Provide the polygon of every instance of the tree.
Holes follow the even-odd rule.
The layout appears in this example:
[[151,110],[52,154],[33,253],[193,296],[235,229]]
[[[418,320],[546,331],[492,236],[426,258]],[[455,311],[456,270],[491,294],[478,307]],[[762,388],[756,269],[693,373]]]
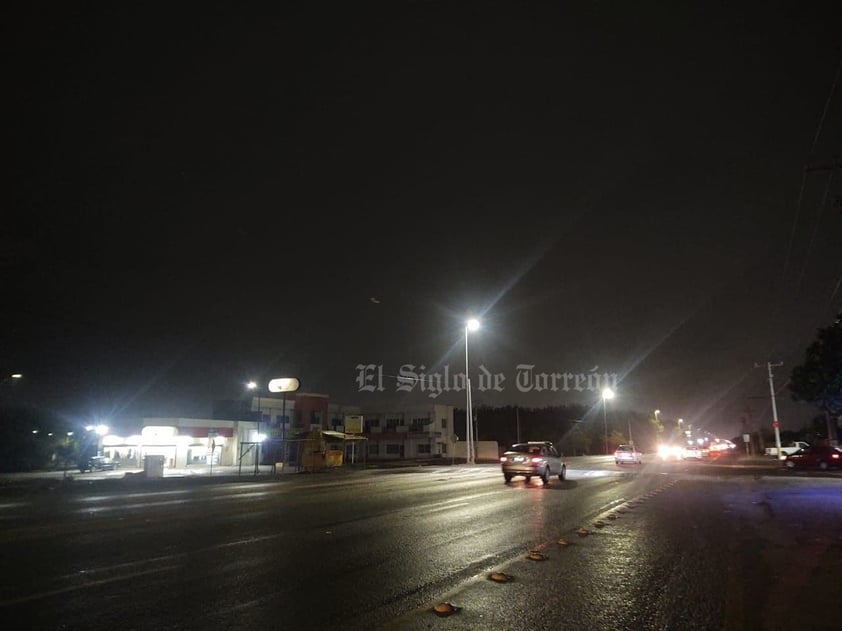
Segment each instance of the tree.
[[842,417],[842,317],[833,324],[818,331],[816,340],[806,349],[804,361],[793,368],[788,385],[793,400],[807,402],[814,405],[824,412],[830,429],[830,419]]

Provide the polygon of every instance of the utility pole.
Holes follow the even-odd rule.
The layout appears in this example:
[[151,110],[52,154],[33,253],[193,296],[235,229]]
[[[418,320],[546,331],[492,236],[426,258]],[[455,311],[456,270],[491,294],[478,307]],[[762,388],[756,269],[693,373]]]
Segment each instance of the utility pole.
[[[780,425],[777,414],[775,394],[773,375],[772,368],[782,366],[783,362],[777,363],[766,362],[769,382],[773,416],[773,425],[775,437],[777,453],[777,457],[780,461],[781,455],[781,446],[780,433],[779,429]],[[760,368],[762,365],[755,363],[755,368]]]

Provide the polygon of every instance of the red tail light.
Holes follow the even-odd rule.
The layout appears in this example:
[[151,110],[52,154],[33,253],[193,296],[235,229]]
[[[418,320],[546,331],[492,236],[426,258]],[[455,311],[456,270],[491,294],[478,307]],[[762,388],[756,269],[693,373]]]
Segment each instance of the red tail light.
[[839,454],[832,454],[832,458],[837,459],[840,457]]

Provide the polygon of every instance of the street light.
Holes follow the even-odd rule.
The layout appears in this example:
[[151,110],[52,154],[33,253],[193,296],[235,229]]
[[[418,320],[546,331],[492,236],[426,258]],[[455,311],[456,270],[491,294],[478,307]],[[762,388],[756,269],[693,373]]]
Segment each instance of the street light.
[[606,409],[607,407],[607,400],[614,398],[615,394],[613,390],[609,387],[605,387],[602,391],[603,408],[604,424],[604,448],[606,456],[609,453],[608,448],[607,415]]
[[[259,392],[257,397],[258,401],[258,409],[257,430],[259,434],[260,428],[260,423],[262,419],[261,400]],[[246,385],[247,389],[253,391],[258,388],[258,384],[254,381],[249,381]],[[250,411],[251,409],[251,401],[250,403]]]
[[0,384],[4,384],[7,382],[12,382],[21,380],[23,377],[23,373],[13,373],[3,378]]
[[97,442],[97,455],[102,455],[102,450],[103,438],[110,430],[109,426],[103,424],[99,424],[94,427],[94,430],[98,437]]
[[[282,393],[281,439],[281,457],[282,461],[286,461],[286,428],[287,424],[286,411],[286,392],[296,392],[300,387],[300,382],[298,378],[283,377],[281,378],[275,378],[269,381],[268,386],[269,391],[275,393]],[[274,456],[272,462],[273,472],[274,474],[277,458],[277,444],[274,447]]]
[[465,347],[466,369],[465,373],[466,383],[467,408],[466,419],[467,442],[466,447],[466,464],[475,464],[475,450],[473,432],[471,389],[469,373],[468,344],[469,332],[479,330],[480,324],[477,319],[471,318],[466,322],[465,331]]

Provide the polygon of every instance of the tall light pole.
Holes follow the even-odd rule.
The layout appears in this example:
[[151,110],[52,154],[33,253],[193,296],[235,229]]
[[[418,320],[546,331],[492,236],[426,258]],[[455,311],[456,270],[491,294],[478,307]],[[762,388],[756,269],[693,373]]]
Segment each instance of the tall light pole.
[[465,370],[467,404],[466,419],[466,431],[467,435],[466,454],[466,464],[475,464],[475,450],[473,432],[471,389],[471,384],[469,374],[468,341],[470,332],[478,330],[480,325],[479,321],[473,318],[466,321],[465,332],[465,350],[466,372]]
[[[288,392],[296,392],[300,387],[300,382],[298,378],[282,377],[270,380],[268,384],[269,391],[275,393],[282,392],[282,405],[280,451],[282,462],[285,462],[287,458],[286,433],[287,420],[286,415],[286,396]],[[273,474],[276,470],[276,464],[278,453],[277,441],[273,441],[273,451],[272,468]]]
[[613,399],[615,395],[614,391],[609,387],[605,387],[602,391],[603,408],[604,424],[604,448],[606,456],[609,452],[608,447],[607,416],[607,403],[606,403],[608,399]]
[[[260,434],[260,423],[262,419],[261,400],[259,392],[257,397],[258,401],[258,410],[257,429],[257,433]],[[250,391],[254,391],[258,388],[258,384],[254,381],[250,381],[245,385]],[[251,409],[251,400],[250,402],[250,411]]]
[[[255,442],[256,442],[254,460],[254,473],[256,476],[259,471],[260,451],[260,426],[262,418],[261,402],[259,392],[258,394],[258,413],[257,428]],[[245,386],[251,391],[258,389],[258,384],[254,381],[249,381]],[[250,412],[251,410],[251,400],[250,402]]]

